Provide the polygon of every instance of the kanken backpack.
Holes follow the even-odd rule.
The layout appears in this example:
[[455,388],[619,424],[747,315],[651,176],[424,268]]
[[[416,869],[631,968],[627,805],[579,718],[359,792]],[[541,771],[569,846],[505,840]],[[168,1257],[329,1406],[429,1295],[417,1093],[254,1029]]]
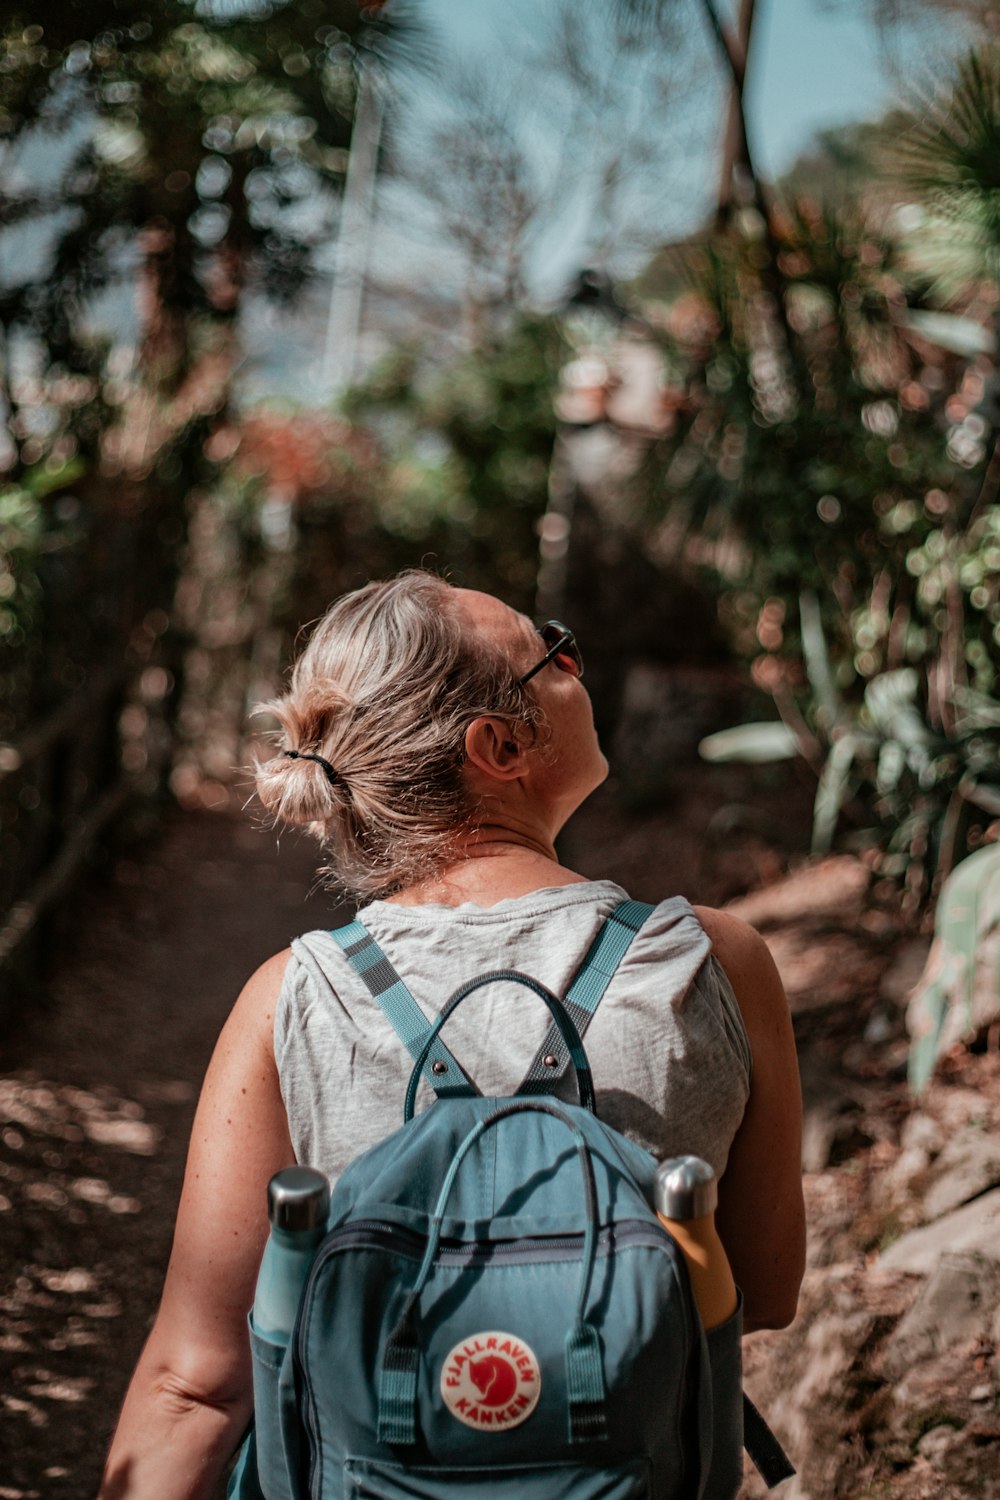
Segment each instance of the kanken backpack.
[[[793,1473],[783,1452],[740,1388],[741,1312],[705,1335],[682,1254],[651,1208],[656,1159],[597,1118],[592,1078],[580,1036],[649,907],[626,901],[610,917],[589,951],[563,1003],[530,976],[508,970],[487,973],[458,989],[431,1026],[363,925],[355,922],[333,934],[415,1058],[399,1130],[353,1161],[334,1187],[327,1234],[318,1247],[287,1349],[266,1343],[251,1327],[256,1421],[229,1484],[233,1500],[470,1500],[732,1500],[741,1481],[743,1440],[769,1485]],[[483,1098],[438,1035],[453,1010],[483,985],[502,981],[524,985],[549,1006],[552,1024],[519,1092],[507,1099]],[[565,1065],[575,1072],[579,1103],[544,1096]],[[413,1107],[422,1075],[439,1097],[418,1116]]]

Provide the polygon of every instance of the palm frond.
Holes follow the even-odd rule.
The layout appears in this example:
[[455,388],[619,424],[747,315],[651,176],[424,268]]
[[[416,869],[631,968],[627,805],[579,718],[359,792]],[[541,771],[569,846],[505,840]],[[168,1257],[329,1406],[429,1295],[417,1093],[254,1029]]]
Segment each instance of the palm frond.
[[984,194],[1000,191],[1000,46],[989,50],[971,52],[959,61],[949,89],[915,102],[910,127],[899,136],[895,149],[895,165],[901,181],[921,196],[952,195],[957,191]]
[[904,262],[929,284],[932,294],[947,302],[979,278],[996,276],[1000,268],[1000,45],[970,53],[958,61],[949,84],[935,95],[918,100],[911,113],[909,124],[886,150],[886,164],[923,213],[901,245]]

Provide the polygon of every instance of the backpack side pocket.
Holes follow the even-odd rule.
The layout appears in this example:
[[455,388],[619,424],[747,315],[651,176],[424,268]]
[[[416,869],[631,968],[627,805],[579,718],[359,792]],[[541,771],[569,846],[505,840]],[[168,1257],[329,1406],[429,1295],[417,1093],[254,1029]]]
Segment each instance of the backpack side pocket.
[[[250,1343],[252,1356],[255,1424],[250,1440],[255,1449],[260,1492],[270,1500],[301,1500],[304,1493],[299,1477],[301,1466],[301,1430],[292,1378],[290,1352],[285,1346],[275,1344],[259,1336],[249,1318]],[[239,1500],[256,1500],[255,1491],[236,1490]]]

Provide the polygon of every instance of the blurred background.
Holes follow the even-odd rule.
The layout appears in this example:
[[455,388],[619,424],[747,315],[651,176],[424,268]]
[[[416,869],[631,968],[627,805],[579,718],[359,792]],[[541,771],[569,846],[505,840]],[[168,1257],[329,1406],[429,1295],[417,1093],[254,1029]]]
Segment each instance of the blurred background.
[[[1000,374],[1000,8],[991,0],[401,0],[361,7],[349,0],[52,0],[37,14],[13,0],[0,30],[0,1020],[14,1039],[51,1002],[85,924],[100,926],[108,986],[122,934],[203,872],[221,914],[268,901],[270,867],[233,820],[250,795],[255,705],[277,691],[297,634],[343,590],[421,564],[576,628],[614,776],[566,840],[565,857],[587,873],[616,875],[638,896],[734,901],[763,928],[792,918],[761,893],[791,889],[814,925],[779,956],[804,1046],[826,999],[825,1060],[858,1043],[896,1101],[895,1130],[877,1128],[823,1076],[817,1172],[899,1136],[901,1078],[921,1092],[940,1058],[997,1054],[1000,902]],[[278,945],[300,926],[312,865],[293,848],[283,878],[283,927],[247,926]],[[169,942],[185,944],[198,914],[178,906]],[[56,1107],[8,1095],[15,1122]],[[937,944],[904,1024],[936,920]]]
[[295,634],[345,588],[420,562],[541,616],[566,616],[580,633],[623,798],[634,809],[670,799],[672,776],[708,734],[753,718],[769,725],[706,744],[714,761],[799,758],[820,792],[803,847],[865,849],[915,916],[1000,812],[995,679],[1000,633],[996,343],[1000,232],[1000,69],[986,0],[717,5],[708,0],[617,0],[613,3],[405,0],[386,7],[183,1],[154,8],[114,1],[52,6],[41,24],[14,20],[2,37],[0,274],[0,965],[28,963],[33,930],[115,821],[166,805],[217,807],[245,794],[252,706],[275,691]]

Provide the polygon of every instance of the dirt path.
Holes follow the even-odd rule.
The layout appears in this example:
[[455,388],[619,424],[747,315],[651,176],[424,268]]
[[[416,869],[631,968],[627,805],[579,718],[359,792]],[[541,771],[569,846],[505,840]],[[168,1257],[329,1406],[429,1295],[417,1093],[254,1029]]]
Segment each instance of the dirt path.
[[113,881],[82,898],[79,927],[35,1015],[8,1045],[0,1078],[0,1455],[0,1500],[85,1500],[93,1495],[111,1426],[156,1304],[166,1260],[197,1089],[218,1031],[243,981],[261,961],[308,927],[334,924],[335,910],[322,894],[307,899],[313,871],[311,845],[286,835],[276,854],[274,838],[226,815],[177,813],[160,841],[116,866]]

